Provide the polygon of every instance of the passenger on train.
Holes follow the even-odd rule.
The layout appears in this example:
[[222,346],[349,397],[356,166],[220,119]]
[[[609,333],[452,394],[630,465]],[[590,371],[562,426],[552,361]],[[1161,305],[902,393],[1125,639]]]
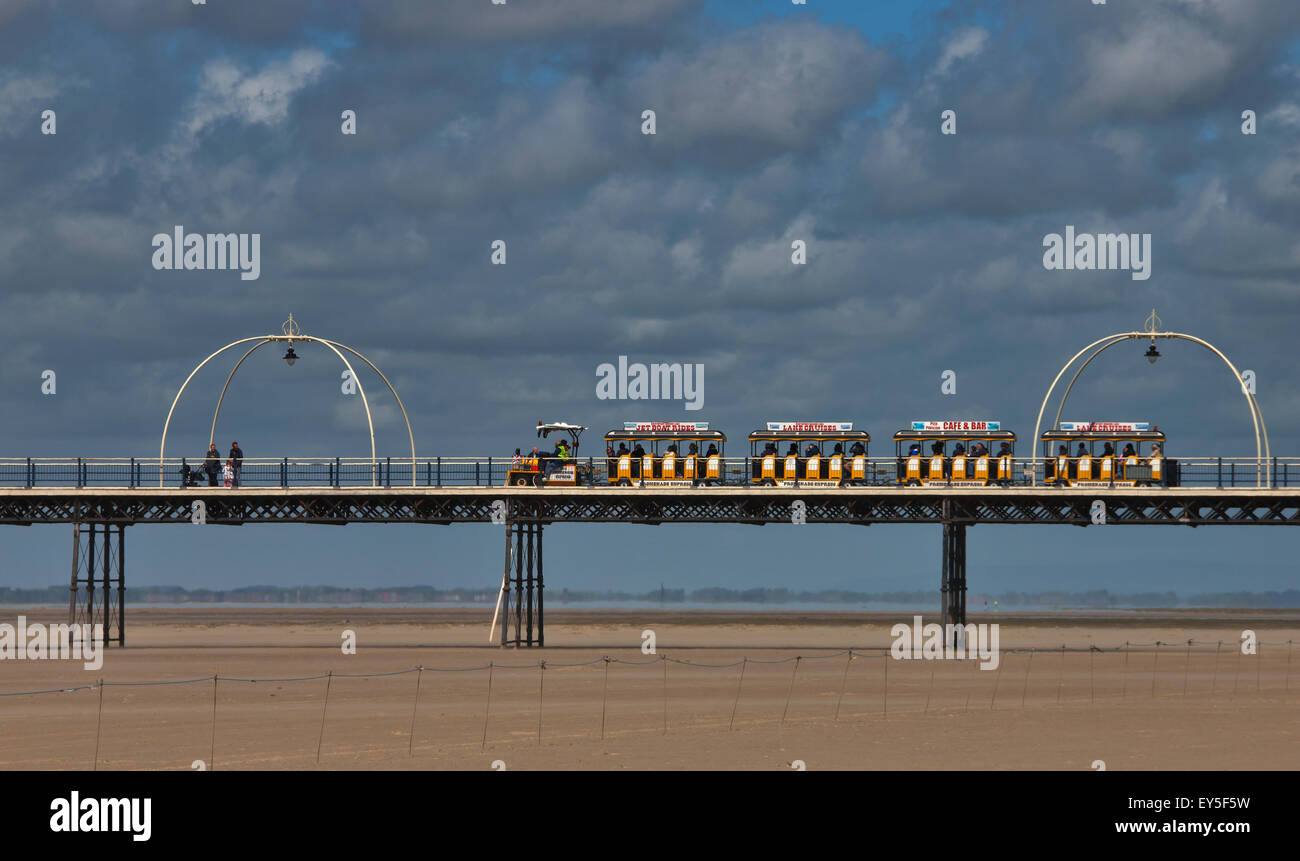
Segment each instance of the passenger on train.
[[805,451],[805,456],[809,457],[817,456],[821,453],[815,443],[810,442]]
[[1112,445],[1110,442],[1106,442],[1102,454],[1103,458],[1104,457],[1114,456],[1114,450]]
[[833,449],[832,455],[843,455],[843,448],[842,443],[836,443]]
[[966,451],[964,446],[961,442],[957,442],[952,455],[957,456],[965,455]]
[[1135,456],[1136,452],[1133,444],[1130,442],[1125,445],[1122,456],[1125,457]]
[[862,442],[858,440],[850,447],[850,455],[859,456],[865,454],[865,448]]
[[773,456],[777,454],[776,444],[770,441],[765,444],[764,449],[760,456]]
[[941,455],[943,452],[943,442],[936,442],[932,444],[932,455]]
[[1162,449],[1160,443],[1157,442],[1152,444],[1150,454],[1150,458],[1160,458],[1162,455]]
[[985,445],[981,442],[977,442],[972,446],[970,454],[974,457],[980,457],[988,454],[988,451]]
[[919,455],[920,449],[919,444],[914,443],[910,445],[908,452],[908,456],[914,456]]
[[1001,442],[1001,445],[998,453],[998,457],[1009,456],[1012,454],[1009,442]]
[[691,442],[688,448],[688,455],[698,455],[698,443]]
[[645,451],[642,445],[638,441],[635,447],[632,452],[632,455],[638,458],[645,456]]
[[620,442],[619,447],[616,453],[616,456],[620,456],[629,454],[629,451],[627,447],[625,442]]
[[[718,454],[718,450],[716,444],[711,443],[708,448],[706,452],[706,456],[713,456]],[[775,452],[775,449],[773,445],[772,451]]]
[[1076,453],[1076,457],[1083,457],[1088,455],[1088,449],[1086,444],[1080,441],[1078,449]]
[[792,442],[789,449],[786,454],[787,457],[792,456],[798,456],[798,450],[797,443]]

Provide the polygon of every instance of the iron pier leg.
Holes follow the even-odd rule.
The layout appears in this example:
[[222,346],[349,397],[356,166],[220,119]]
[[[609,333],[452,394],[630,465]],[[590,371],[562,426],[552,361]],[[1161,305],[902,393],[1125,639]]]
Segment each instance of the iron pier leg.
[[[100,644],[106,645],[114,642],[124,647],[125,613],[125,524],[103,524],[79,522],[75,524],[70,586],[69,625],[89,625],[92,633],[96,624],[101,626]],[[96,592],[100,601],[96,604]]]
[[508,640],[508,632],[510,612],[510,584],[512,552],[511,544],[514,525],[510,509],[511,503],[507,502],[507,510],[504,571],[499,600],[502,606],[500,647],[506,647]]
[[522,633],[523,587],[524,539],[524,533],[525,525],[517,523],[515,528],[516,540],[515,595],[515,622],[514,645],[517,649],[521,645]]
[[526,632],[525,643],[529,646],[533,646],[534,606],[534,539],[537,526],[533,524],[526,524],[527,536],[526,570],[525,589],[527,606],[526,611]]
[[951,521],[951,501],[945,500],[943,504],[944,517],[941,568],[941,612],[943,625],[960,625],[966,625],[966,524]]
[[543,526],[540,522],[536,526],[537,552],[537,570],[536,587],[537,609],[537,645],[540,647],[544,646],[543,603],[544,583],[542,569],[542,548]]

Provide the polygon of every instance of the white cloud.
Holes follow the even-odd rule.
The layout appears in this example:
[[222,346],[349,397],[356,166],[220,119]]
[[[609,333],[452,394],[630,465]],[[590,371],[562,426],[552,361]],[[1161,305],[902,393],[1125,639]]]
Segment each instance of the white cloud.
[[271,61],[259,71],[247,72],[231,61],[223,58],[206,64],[200,74],[198,90],[188,106],[185,128],[191,137],[197,137],[205,129],[225,119],[234,118],[247,125],[256,123],[275,125],[286,120],[291,101],[301,90],[315,82],[332,63],[324,53],[314,48],[295,51],[287,59]]

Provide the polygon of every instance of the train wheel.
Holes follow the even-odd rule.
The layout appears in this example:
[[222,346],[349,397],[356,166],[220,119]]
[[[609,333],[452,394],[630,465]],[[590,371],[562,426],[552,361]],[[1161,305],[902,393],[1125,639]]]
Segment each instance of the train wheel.
[[631,486],[630,480],[626,479],[619,479],[617,483],[618,486],[625,487]]
[[763,479],[760,484],[760,486],[771,487],[775,487],[775,481],[772,479]]
[[529,484],[529,480],[525,478],[519,478],[515,481],[516,486],[526,486]]

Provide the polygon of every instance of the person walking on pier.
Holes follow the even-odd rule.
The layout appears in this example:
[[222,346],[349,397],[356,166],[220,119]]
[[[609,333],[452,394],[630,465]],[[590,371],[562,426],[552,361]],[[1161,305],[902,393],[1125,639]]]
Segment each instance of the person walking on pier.
[[208,476],[208,486],[213,487],[218,486],[218,476],[221,470],[219,453],[215,445],[211,443],[204,462],[204,470]]
[[223,483],[225,488],[232,488],[234,480],[234,471],[233,460],[228,459],[222,470]]
[[232,442],[229,457],[231,459],[233,470],[233,482],[232,487],[238,487],[240,483],[242,467],[242,460],[244,455],[237,442]]

